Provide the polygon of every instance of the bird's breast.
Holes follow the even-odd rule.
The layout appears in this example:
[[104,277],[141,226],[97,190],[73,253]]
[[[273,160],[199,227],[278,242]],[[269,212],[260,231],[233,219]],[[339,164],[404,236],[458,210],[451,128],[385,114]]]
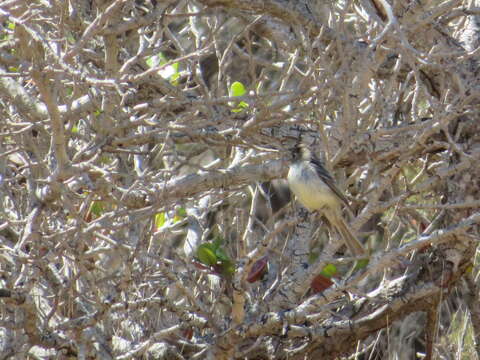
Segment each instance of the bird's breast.
[[328,186],[320,178],[313,167],[303,163],[295,163],[290,166],[287,178],[291,190],[295,195],[300,203],[310,211],[317,210],[321,210],[328,207],[328,208],[337,209],[340,205],[339,199],[337,197]]

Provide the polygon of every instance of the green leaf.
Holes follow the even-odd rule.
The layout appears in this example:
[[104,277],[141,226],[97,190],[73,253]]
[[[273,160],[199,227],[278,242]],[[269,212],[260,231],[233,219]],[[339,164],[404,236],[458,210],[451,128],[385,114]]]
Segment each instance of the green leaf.
[[155,226],[157,229],[163,227],[166,221],[166,219],[165,212],[160,212],[162,213],[157,213],[155,216],[154,223],[155,221]]
[[236,108],[231,110],[232,112],[237,113],[243,111],[243,109],[248,108],[249,105],[243,101],[240,101],[240,102]]
[[187,215],[186,209],[181,207],[176,209],[176,215],[178,215],[180,217],[185,218]]
[[151,67],[160,66],[165,64],[169,61],[168,60],[162,52],[159,52],[158,54],[148,57],[146,61],[147,65]]
[[337,272],[337,269],[335,265],[331,264],[328,264],[322,269],[321,274],[326,277],[329,278],[333,277]]
[[[174,86],[178,85],[178,80],[180,76],[179,71],[180,66],[178,62],[175,62],[158,71],[158,74],[162,77],[169,80]],[[150,56],[146,60],[147,65],[151,68],[164,65],[168,63],[169,61],[161,51],[158,54]]]
[[102,215],[105,211],[104,205],[102,201],[93,201],[90,210],[91,208],[91,213],[96,217],[98,217]]
[[230,87],[230,95],[235,97],[237,96],[241,96],[245,95],[247,91],[246,90],[244,85],[240,82],[236,81],[237,82],[232,83]]
[[213,243],[212,243],[215,248],[216,249],[217,249],[224,243],[224,239],[221,236],[217,235],[214,240]]
[[150,57],[146,59],[146,63],[150,68],[154,67],[154,57],[152,57],[154,56]]
[[225,262],[222,262],[220,266],[220,273],[225,276],[228,277],[230,277],[234,275],[235,271],[235,265],[233,262],[229,261]]
[[357,261],[355,266],[354,269],[355,270],[363,269],[364,268],[368,265],[369,261],[369,259],[362,259]]
[[220,247],[219,247],[215,249],[215,254],[220,261],[225,262],[231,261],[229,257],[226,253],[224,249]]
[[[247,91],[244,85],[240,82],[237,81],[231,84],[229,94],[230,92],[230,96],[236,97],[246,95]],[[245,102],[244,101],[240,101],[236,106],[235,108],[231,110],[231,111],[235,113],[242,112],[244,108],[248,108],[249,105]]]
[[11,30],[14,30],[15,28],[15,23],[11,22],[8,22],[7,24],[7,28]]
[[187,216],[186,211],[184,208],[178,208],[174,216],[173,221],[175,223],[180,221]]
[[215,254],[214,249],[212,249],[212,244],[208,243],[205,243],[200,245],[197,249],[197,251],[196,255],[199,261],[204,264],[208,266],[212,266],[216,264],[217,262],[217,257]]
[[178,86],[179,84],[180,73],[178,72],[175,73],[171,75],[169,80],[172,85],[174,86]]

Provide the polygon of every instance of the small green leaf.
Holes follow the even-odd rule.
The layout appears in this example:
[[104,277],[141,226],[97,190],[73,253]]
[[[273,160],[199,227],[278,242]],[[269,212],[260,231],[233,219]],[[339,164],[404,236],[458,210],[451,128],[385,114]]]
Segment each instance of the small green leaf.
[[169,80],[170,82],[173,86],[178,86],[179,84],[180,74],[181,73],[177,72],[171,75]]
[[236,81],[237,82],[232,83],[230,87],[230,95],[235,97],[238,96],[242,96],[246,94],[246,90],[244,85],[240,82]]
[[15,28],[15,23],[11,22],[8,22],[7,24],[7,28],[11,30],[14,30]]
[[159,62],[159,57],[156,55],[155,55],[148,57],[146,60],[147,65],[151,68],[157,66]]
[[90,210],[91,208],[91,213],[96,217],[98,217],[102,215],[105,211],[104,205],[102,201],[93,201]]
[[220,266],[220,270],[219,272],[223,275],[227,277],[230,277],[234,275],[235,271],[235,265],[233,262],[229,261],[225,262],[222,262]]
[[174,216],[173,221],[175,223],[180,221],[187,216],[186,211],[184,208],[178,208]]
[[231,110],[232,112],[237,113],[243,111],[243,109],[248,108],[249,105],[243,101],[240,101],[237,107],[236,108]]
[[355,270],[363,269],[364,268],[368,265],[369,261],[369,259],[362,259],[357,261],[355,266],[354,269]]
[[197,249],[197,257],[200,262],[206,265],[211,266],[215,265],[217,262],[217,256],[216,256],[214,251],[212,248],[212,244],[208,243],[205,243],[200,245]]
[[337,272],[337,269],[335,265],[331,264],[328,264],[322,269],[321,274],[326,277],[329,278],[333,277]]
[[[247,91],[244,85],[240,82],[237,81],[231,84],[229,94],[230,92],[230,96],[236,97],[246,95]],[[236,106],[235,108],[231,110],[234,113],[238,113],[243,111],[243,109],[248,108],[249,105],[245,102],[244,101],[240,101]]]
[[157,213],[154,220],[155,222],[155,227],[158,229],[165,225],[166,219],[165,212],[160,212],[162,213]]
[[216,247],[215,253],[218,259],[223,262],[231,261],[230,259],[223,248],[219,247],[217,249]]
[[[162,77],[169,80],[174,86],[178,85],[178,80],[180,76],[179,71],[180,66],[178,62],[176,62],[165,67],[158,71],[158,74]],[[169,61],[161,51],[158,54],[150,56],[146,60],[147,65],[151,68],[157,67],[158,66],[162,66],[168,63]]]
[[176,215],[178,215],[178,216],[183,218],[187,216],[187,213],[185,208],[184,208],[181,207],[176,209]]
[[212,243],[215,248],[216,249],[220,247],[224,242],[224,240],[220,235],[216,235],[214,240],[213,243]]

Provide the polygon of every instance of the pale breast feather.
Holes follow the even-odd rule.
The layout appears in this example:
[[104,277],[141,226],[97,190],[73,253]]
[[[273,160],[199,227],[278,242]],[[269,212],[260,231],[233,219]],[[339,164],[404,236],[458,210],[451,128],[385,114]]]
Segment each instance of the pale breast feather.
[[328,186],[318,176],[314,168],[310,166],[306,166],[299,163],[291,166],[287,178],[292,191],[298,199],[298,201],[310,211],[319,210],[326,207],[336,208],[339,206],[337,197]]

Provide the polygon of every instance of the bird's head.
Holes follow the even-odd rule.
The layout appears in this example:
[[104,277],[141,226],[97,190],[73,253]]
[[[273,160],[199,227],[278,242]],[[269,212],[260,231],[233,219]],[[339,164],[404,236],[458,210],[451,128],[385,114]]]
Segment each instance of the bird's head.
[[311,151],[306,145],[301,143],[297,143],[291,150],[292,161],[294,162],[299,161],[306,160],[310,160],[312,155]]

